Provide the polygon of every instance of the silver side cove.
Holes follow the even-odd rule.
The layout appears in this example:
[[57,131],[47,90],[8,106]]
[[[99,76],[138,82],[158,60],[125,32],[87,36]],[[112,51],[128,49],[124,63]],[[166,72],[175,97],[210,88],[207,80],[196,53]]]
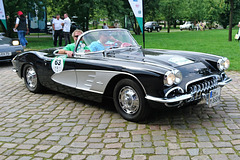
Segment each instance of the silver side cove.
[[133,75],[128,73],[122,72],[113,71],[95,70],[69,70],[65,71],[61,71],[63,72],[53,74],[51,78],[54,81],[60,84],[74,88],[81,90],[92,92],[100,94],[103,94],[110,80],[114,77],[121,74],[127,75],[132,77],[139,82],[139,83],[142,87],[145,93],[147,93],[146,92],[143,86],[139,80]]

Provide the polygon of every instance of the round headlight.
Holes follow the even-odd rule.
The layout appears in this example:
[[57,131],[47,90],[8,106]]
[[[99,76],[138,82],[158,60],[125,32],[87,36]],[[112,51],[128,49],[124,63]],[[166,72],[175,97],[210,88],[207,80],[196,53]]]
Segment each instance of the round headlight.
[[230,65],[230,61],[225,57],[220,59],[219,59],[217,63],[217,66],[220,71],[222,71],[228,69]]
[[230,61],[226,58],[222,59],[224,60],[224,63],[223,63],[225,70],[229,68],[230,64]]
[[176,77],[175,77],[174,73],[173,73],[170,71],[169,71],[165,73],[164,78],[164,85],[169,86],[173,85],[175,81]]
[[12,43],[13,46],[16,46],[20,44],[21,43],[17,40],[13,40]]
[[176,78],[175,77],[175,82],[173,83],[177,84],[181,83],[182,79],[182,73],[178,70],[174,70],[174,74]]

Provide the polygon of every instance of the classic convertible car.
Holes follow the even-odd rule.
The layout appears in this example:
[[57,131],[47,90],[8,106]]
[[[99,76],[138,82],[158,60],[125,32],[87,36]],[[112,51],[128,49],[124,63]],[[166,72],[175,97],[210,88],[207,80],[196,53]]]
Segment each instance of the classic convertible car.
[[23,52],[23,48],[20,44],[19,40],[17,39],[13,39],[3,36],[3,33],[0,33],[0,62],[5,61],[10,61],[19,53]]
[[191,105],[199,103],[204,98],[209,108],[220,103],[221,88],[232,80],[224,72],[229,66],[229,62],[228,58],[202,53],[180,51],[149,49],[142,49],[128,31],[124,29],[113,29],[103,30],[102,29],[88,31],[79,36],[76,45],[73,58],[58,54],[58,50],[50,49],[39,51],[30,51],[17,55],[13,60],[14,71],[16,71],[19,77],[23,78],[27,89],[32,92],[38,92],[46,88],[93,101],[101,102],[105,96],[112,98],[116,109],[123,118],[132,121],[140,121],[147,117],[150,113],[150,107],[179,107],[187,104]]

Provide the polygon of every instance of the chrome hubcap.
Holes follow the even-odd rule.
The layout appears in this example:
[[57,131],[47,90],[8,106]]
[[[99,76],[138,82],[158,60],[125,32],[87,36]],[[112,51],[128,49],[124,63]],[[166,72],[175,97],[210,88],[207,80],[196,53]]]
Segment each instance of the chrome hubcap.
[[120,106],[125,113],[130,114],[135,114],[139,109],[139,98],[136,92],[132,87],[128,86],[124,87],[120,90],[119,95],[119,102]]
[[37,84],[37,76],[35,71],[33,67],[29,67],[28,69],[27,67],[26,74],[26,79],[27,83],[30,88],[35,88]]

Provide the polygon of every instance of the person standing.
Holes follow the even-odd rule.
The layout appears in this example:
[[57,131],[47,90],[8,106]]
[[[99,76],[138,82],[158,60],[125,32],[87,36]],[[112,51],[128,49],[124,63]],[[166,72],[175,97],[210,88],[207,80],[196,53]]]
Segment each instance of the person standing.
[[102,27],[102,29],[109,29],[109,28],[105,22]]
[[52,25],[54,32],[54,44],[55,48],[57,45],[57,41],[59,37],[59,47],[62,46],[62,33],[63,29],[62,25],[63,21],[64,20],[60,19],[60,15],[58,13],[56,16],[56,19],[53,20],[53,25]]
[[67,13],[65,13],[64,16],[64,20],[62,24],[63,26],[63,33],[65,41],[65,47],[67,44],[71,44],[70,34],[71,22],[70,18],[69,18]]
[[22,11],[18,11],[17,13],[19,17],[16,18],[16,23],[14,28],[15,32],[17,29],[18,33],[18,36],[20,43],[23,47],[24,48],[26,48],[27,43],[28,43],[25,37],[26,34],[28,30],[28,23],[26,18]]

